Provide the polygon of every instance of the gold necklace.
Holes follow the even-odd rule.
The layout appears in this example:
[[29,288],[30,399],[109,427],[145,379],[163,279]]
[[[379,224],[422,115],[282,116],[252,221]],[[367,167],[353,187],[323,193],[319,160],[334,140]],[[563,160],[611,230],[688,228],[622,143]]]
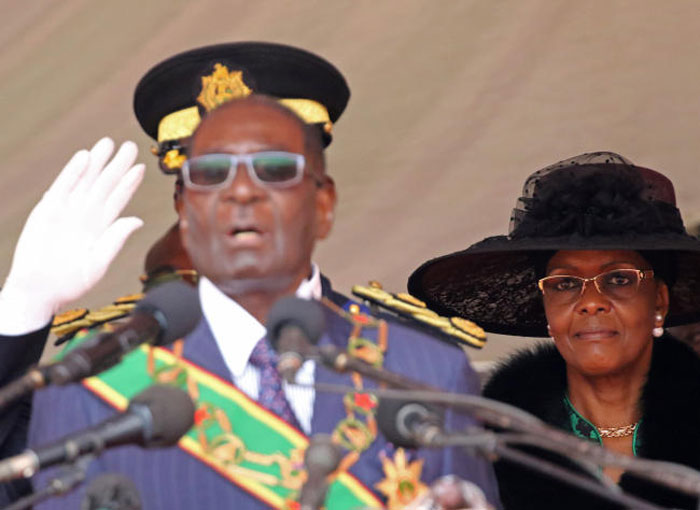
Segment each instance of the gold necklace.
[[635,431],[639,422],[619,427],[600,428],[596,426],[600,436],[603,438],[619,438],[628,437],[632,435]]

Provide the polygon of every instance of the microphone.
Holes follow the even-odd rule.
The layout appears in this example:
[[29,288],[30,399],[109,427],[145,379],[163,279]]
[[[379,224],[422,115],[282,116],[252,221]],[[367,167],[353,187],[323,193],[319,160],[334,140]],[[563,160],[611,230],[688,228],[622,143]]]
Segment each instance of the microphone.
[[322,310],[317,302],[303,299],[293,296],[288,296],[280,299],[274,304],[268,315],[267,322],[267,337],[272,347],[279,354],[278,369],[281,376],[290,383],[294,382],[296,374],[307,357],[316,355],[316,346],[325,328],[325,318]]
[[270,310],[267,321],[267,337],[272,347],[279,355],[277,370],[288,383],[294,383],[297,372],[308,357],[316,359],[329,369],[342,373],[350,371],[357,372],[372,379],[383,382],[393,387],[420,390],[438,390],[433,387],[384,369],[376,367],[352,356],[345,351],[331,344],[316,347],[325,328],[325,317],[318,302],[306,300],[293,296],[286,296],[277,301]]
[[376,413],[377,422],[380,430],[387,440],[398,447],[413,448],[424,446],[430,446],[434,440],[442,435],[443,412],[426,403],[402,399],[388,398],[381,398]]
[[70,435],[48,445],[29,450],[0,462],[0,482],[33,476],[38,470],[58,464],[73,461],[86,454],[99,454],[103,449],[128,444],[135,444],[148,448],[164,447],[174,445],[194,424],[194,405],[189,395],[182,390],[173,386],[153,385],[134,397],[125,411],[90,428]]
[[394,372],[370,364],[349,354],[346,350],[341,349],[331,344],[325,344],[314,350],[314,353],[324,366],[338,373],[356,372],[375,381],[383,383],[391,387],[419,391],[441,391],[440,389]]
[[68,352],[61,360],[46,367],[49,382],[60,385],[71,383],[96,374],[119,363],[123,356],[144,343],[155,345],[166,345],[188,334],[196,325],[202,316],[196,289],[180,281],[172,281],[157,286],[139,302],[126,323],[117,327],[113,332],[104,333]]
[[339,446],[332,442],[331,436],[326,434],[317,434],[311,438],[304,457],[304,466],[307,472],[307,479],[301,489],[299,500],[300,510],[320,510],[324,505],[325,498],[329,487],[328,478],[338,467],[344,455]]
[[188,334],[196,325],[202,316],[196,289],[178,281],[164,283],[153,289],[139,302],[126,323],[117,327],[115,331],[101,334],[70,351],[58,362],[33,368],[22,376],[0,389],[0,410],[29,393],[50,383],[64,385],[96,374],[119,363],[123,355],[146,342],[156,345],[165,345]]
[[82,500],[80,510],[142,510],[142,505],[141,500],[136,486],[133,481],[123,475],[114,473],[106,473],[94,479],[87,488],[84,496]]

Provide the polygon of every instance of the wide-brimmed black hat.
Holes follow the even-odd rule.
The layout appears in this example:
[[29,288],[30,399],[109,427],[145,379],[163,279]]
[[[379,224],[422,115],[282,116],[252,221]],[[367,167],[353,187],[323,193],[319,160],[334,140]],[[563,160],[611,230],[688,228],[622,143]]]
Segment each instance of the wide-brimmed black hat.
[[670,306],[665,325],[670,326],[700,321],[700,240],[686,233],[680,213],[675,204],[675,193],[671,181],[658,172],[631,164],[628,160],[614,153],[598,152],[574,157],[535,172],[526,180],[523,192],[514,209],[508,236],[489,237],[464,250],[427,261],[414,271],[408,282],[408,291],[441,315],[460,316],[476,322],[487,331],[518,336],[548,336],[542,299],[537,284],[543,254],[560,250],[632,250],[659,255],[666,265],[670,292]]
[[159,143],[158,152],[161,157],[174,150],[168,157],[174,171],[178,169],[177,161],[183,159],[177,140],[191,136],[203,115],[229,100],[246,96],[252,93],[267,95],[276,98],[308,123],[319,127],[325,147],[331,142],[332,127],[344,111],[350,96],[349,88],[342,74],[326,60],[310,52],[290,46],[264,42],[236,42],[196,48],[171,57],[151,68],[138,83],[134,96],[134,111],[141,126],[147,134]]

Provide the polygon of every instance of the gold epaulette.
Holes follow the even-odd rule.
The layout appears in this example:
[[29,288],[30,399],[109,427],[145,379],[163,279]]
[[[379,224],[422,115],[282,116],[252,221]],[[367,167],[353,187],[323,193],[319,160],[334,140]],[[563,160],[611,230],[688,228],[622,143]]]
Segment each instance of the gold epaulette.
[[58,337],[57,344],[71,337],[77,332],[82,329],[90,329],[105,323],[122,318],[129,314],[139,300],[143,298],[143,294],[138,293],[120,297],[111,304],[99,309],[91,311],[86,308],[73,309],[62,313],[55,316],[51,328],[51,333]]
[[391,293],[384,290],[379,282],[372,281],[366,286],[357,285],[352,287],[352,293],[356,296],[373,304],[390,311],[400,316],[417,321],[436,332],[447,335],[457,340],[460,344],[482,349],[486,342],[486,335],[483,329],[473,322],[460,317],[444,317],[429,309],[425,303],[417,298],[407,293]]

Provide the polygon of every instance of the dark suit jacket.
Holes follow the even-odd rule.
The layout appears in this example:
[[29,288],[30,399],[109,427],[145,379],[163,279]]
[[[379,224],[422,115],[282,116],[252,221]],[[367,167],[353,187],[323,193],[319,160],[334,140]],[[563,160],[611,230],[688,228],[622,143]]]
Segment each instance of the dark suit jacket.
[[[49,325],[40,330],[23,335],[13,336],[0,335],[0,388],[26,372],[28,368],[38,362],[44,347],[48,335]],[[0,412],[0,458],[5,458],[20,453],[26,448],[27,432],[31,410],[31,397],[29,396]],[[9,483],[0,484],[0,508],[30,491],[31,487],[28,481],[20,480]]]
[[[137,447],[120,447],[104,453],[91,467],[89,477],[104,472],[118,472],[129,476],[138,486],[145,510],[157,510],[235,508],[239,510],[249,510],[267,508],[262,503],[177,447],[158,450],[144,450]],[[385,360],[385,367],[455,392],[478,393],[479,383],[464,354],[458,349],[396,322],[389,326],[389,346]],[[36,446],[99,422],[114,414],[113,409],[80,385],[53,388],[37,393],[34,404],[35,410],[30,429],[30,445]],[[424,459],[423,480],[431,481],[442,475],[452,473],[473,481],[483,488],[490,501],[497,502],[498,497],[491,465],[484,460],[471,457],[461,451],[451,449],[418,451],[418,455]],[[231,383],[231,376],[207,324],[204,320],[186,339],[184,353],[185,357]],[[330,433],[345,413],[340,395],[316,392],[312,423],[312,433]],[[383,477],[379,454],[382,450],[390,452],[394,449],[380,436],[352,468],[353,474],[370,487]],[[321,342],[345,347],[350,331],[350,323],[328,311],[328,329]],[[78,508],[85,488],[36,507],[41,509]],[[351,385],[350,377],[329,372],[318,366],[315,375],[317,382]],[[452,429],[465,427],[472,422],[461,416],[448,414],[448,424]],[[56,470],[48,470],[36,477],[35,485],[42,487]]]

